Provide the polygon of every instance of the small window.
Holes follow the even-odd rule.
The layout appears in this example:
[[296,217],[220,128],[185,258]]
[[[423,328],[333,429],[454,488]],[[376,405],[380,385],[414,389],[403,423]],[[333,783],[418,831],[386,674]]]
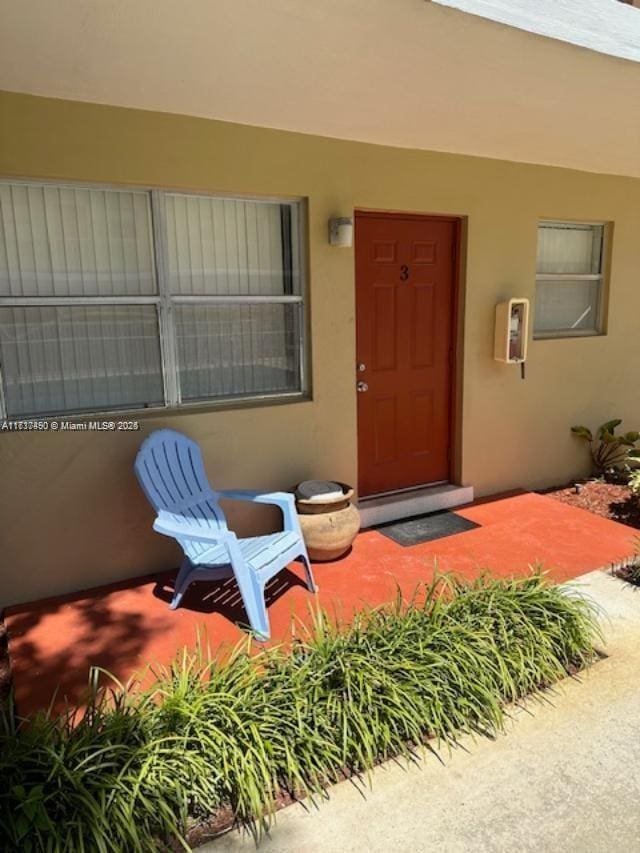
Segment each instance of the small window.
[[73,187],[13,182],[0,185],[0,416],[16,417],[136,409],[303,393],[303,290],[300,255],[300,203],[105,188]]
[[535,338],[565,337],[600,334],[602,330],[603,276],[604,240],[605,226],[601,224],[588,224],[561,222],[541,222],[538,227],[537,265],[534,334]]

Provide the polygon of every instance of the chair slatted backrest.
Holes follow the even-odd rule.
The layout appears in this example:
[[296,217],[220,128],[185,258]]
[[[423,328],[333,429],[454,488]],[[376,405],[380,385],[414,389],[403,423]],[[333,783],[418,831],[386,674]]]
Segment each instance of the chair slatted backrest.
[[[191,524],[223,532],[228,529],[225,517],[219,505],[217,496],[208,482],[200,449],[197,443],[181,433],[170,429],[154,431],[142,444],[137,455],[134,468],[139,481],[148,499],[157,512],[177,523],[184,520]],[[178,538],[187,555],[194,559],[210,546],[191,541],[186,536],[184,540]]]

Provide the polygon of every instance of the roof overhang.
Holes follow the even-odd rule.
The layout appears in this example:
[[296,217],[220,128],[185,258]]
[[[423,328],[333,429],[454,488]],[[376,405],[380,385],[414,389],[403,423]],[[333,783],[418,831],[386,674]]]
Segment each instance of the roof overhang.
[[[640,63],[588,50],[421,0],[322,0],[316,3],[284,0],[111,0],[107,3],[87,3],[83,0],[5,0],[0,48],[0,89],[48,96],[184,114],[408,148],[446,151],[640,177]],[[609,0],[588,0],[588,6],[617,7],[640,20],[640,11]],[[570,0],[584,9],[585,0]]]
[[435,3],[469,13],[516,28],[623,59],[640,62],[640,11],[617,0],[535,0],[535,4],[529,0],[430,0]]

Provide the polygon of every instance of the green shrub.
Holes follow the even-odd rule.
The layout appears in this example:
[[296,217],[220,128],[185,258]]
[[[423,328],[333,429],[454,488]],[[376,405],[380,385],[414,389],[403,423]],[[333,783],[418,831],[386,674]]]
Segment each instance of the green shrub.
[[632,473],[629,479],[629,486],[633,494],[640,497],[640,469],[635,469]]
[[380,759],[410,752],[428,737],[453,744],[462,732],[492,734],[503,728],[504,705],[552,684],[571,670],[592,661],[598,630],[592,607],[573,591],[548,584],[538,572],[523,580],[494,580],[486,577],[469,584],[447,577],[417,591],[413,601],[357,613],[349,625],[339,624],[317,611],[312,625],[288,645],[252,653],[246,641],[221,663],[202,650],[182,654],[170,668],[158,671],[152,688],[134,693],[119,685],[108,691],[94,689],[84,717],[72,709],[60,717],[41,713],[25,721],[6,714],[0,724],[0,848],[9,851],[152,851],[171,839],[183,841],[188,819],[206,816],[230,806],[237,820],[259,819],[257,833],[270,821],[275,797],[284,790],[296,795],[313,794],[344,775],[368,770]]
[[624,434],[616,435],[615,430],[623,422],[619,419],[614,419],[601,425],[594,436],[589,428],[582,426],[573,426],[570,431],[578,438],[588,442],[594,468],[594,473],[601,476],[611,471],[628,469],[629,463],[640,459],[640,449],[635,446],[640,439],[640,431],[629,431]]

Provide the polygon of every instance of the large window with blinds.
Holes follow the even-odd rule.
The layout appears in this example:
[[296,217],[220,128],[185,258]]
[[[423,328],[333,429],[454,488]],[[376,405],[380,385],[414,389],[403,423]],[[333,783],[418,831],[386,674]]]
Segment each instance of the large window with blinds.
[[8,418],[139,409],[304,394],[304,288],[301,254],[301,205],[298,201],[263,200],[153,191],[13,182],[0,182],[0,414]]
[[541,221],[538,227],[536,288],[534,331],[535,338],[565,337],[600,334],[603,328],[604,257],[605,225],[554,221]]

